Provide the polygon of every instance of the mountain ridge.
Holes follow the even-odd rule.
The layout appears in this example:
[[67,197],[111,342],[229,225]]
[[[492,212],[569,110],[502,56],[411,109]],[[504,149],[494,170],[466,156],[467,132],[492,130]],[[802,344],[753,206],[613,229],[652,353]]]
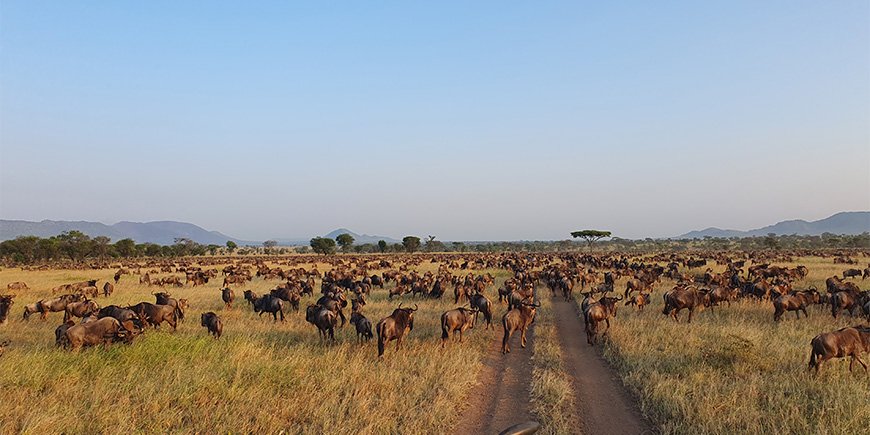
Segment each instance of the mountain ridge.
[[771,233],[778,235],[820,235],[824,233],[855,235],[870,231],[870,211],[853,211],[851,212],[840,212],[823,219],[812,221],[798,219],[784,220],[772,225],[746,231],[711,227],[701,230],[692,231],[673,238],[678,239],[698,239],[706,237],[720,237],[724,238],[739,237],[754,237],[765,236]]

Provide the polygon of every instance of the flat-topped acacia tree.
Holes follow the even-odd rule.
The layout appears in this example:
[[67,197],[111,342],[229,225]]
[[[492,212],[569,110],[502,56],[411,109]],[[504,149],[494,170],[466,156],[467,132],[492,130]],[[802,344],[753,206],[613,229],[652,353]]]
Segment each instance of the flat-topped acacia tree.
[[575,231],[571,233],[573,238],[580,238],[585,239],[591,249],[593,243],[603,238],[611,237],[611,231],[593,230],[582,230],[580,231]]

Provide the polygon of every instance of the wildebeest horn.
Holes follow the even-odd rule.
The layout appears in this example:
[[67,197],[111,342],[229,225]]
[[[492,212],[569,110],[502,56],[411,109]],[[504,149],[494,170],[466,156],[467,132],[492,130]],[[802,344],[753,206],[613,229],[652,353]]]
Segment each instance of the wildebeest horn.
[[397,309],[401,309],[402,305],[401,301]]
[[415,303],[413,311],[417,311],[418,309],[418,307],[416,303]]

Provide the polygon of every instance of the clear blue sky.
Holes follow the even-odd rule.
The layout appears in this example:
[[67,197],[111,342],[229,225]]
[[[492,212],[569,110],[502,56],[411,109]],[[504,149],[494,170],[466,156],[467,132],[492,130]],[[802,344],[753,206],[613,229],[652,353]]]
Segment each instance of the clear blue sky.
[[56,219],[114,221],[181,220],[245,239],[320,235],[338,227],[391,236],[434,234],[443,240],[562,239],[573,229],[607,228],[622,237],[669,236],[708,226],[747,229],[790,218],[819,219],[842,210],[870,210],[870,1],[583,2],[53,2],[4,0],[0,5],[0,217],[31,220]]

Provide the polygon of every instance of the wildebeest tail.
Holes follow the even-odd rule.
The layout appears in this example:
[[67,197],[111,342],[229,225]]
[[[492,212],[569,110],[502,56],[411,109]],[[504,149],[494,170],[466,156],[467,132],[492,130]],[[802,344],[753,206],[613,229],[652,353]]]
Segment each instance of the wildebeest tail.
[[376,330],[378,338],[378,355],[379,357],[383,356],[385,343],[384,342],[384,325],[381,323],[377,323]]

